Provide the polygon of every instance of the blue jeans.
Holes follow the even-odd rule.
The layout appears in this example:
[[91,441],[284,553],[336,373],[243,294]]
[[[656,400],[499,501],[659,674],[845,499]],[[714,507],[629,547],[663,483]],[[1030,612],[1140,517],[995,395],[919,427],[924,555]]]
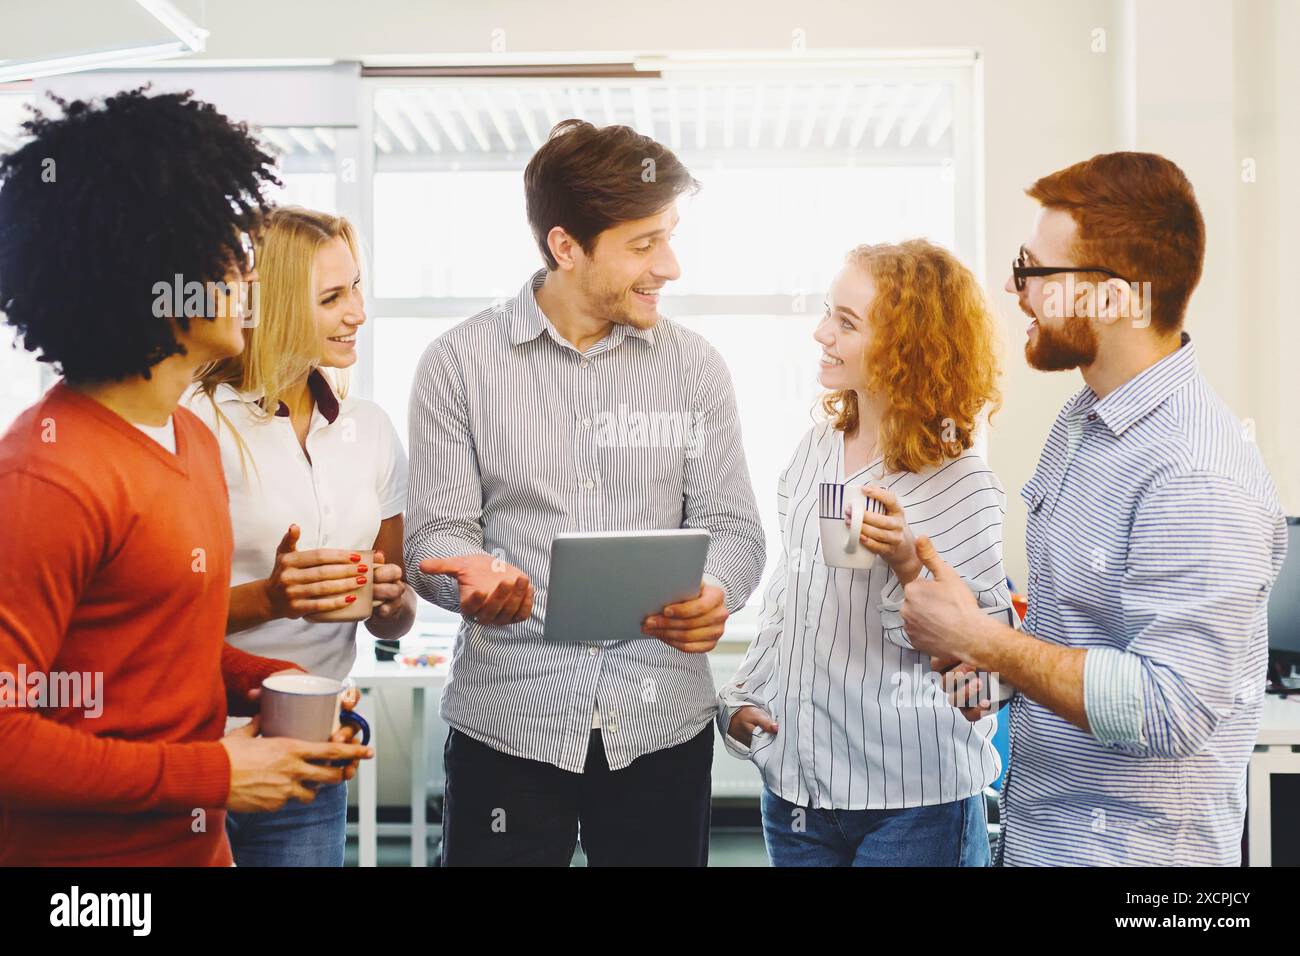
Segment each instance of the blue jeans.
[[867,867],[916,866],[950,867],[991,865],[983,793],[956,802],[909,808],[874,810],[833,810],[798,807],[765,788],[762,797],[763,830],[768,853],[773,866],[846,866]]
[[226,828],[236,867],[341,867],[344,861],[347,797],[346,782],[321,787],[314,801],[304,804],[292,800],[279,810],[270,812],[227,813]]

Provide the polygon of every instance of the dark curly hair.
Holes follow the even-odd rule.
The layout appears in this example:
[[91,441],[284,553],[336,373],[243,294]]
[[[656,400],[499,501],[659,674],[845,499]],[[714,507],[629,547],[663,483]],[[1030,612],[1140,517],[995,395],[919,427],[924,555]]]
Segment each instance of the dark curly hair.
[[[271,158],[241,123],[233,123],[210,104],[193,99],[192,92],[146,95],[146,86],[95,102],[67,101],[51,95],[63,116],[50,118],[37,109],[22,127],[34,138],[0,159],[0,311],[20,334],[23,345],[74,382],[118,380],[137,375],[149,376],[152,365],[182,351],[168,318],[154,315],[157,282],[219,282],[242,257],[240,233],[253,231],[269,207],[261,192],[268,183],[278,184]],[[188,318],[178,314],[174,322],[188,330]]]

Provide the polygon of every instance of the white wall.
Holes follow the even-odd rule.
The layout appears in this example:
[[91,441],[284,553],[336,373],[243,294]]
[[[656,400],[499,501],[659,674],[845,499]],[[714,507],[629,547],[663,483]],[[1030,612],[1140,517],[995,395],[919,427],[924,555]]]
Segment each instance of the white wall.
[[1257,440],[1290,513],[1300,512],[1300,423],[1291,406],[1297,380],[1293,368],[1300,351],[1300,330],[1290,308],[1289,277],[1295,274],[1300,253],[1300,193],[1295,180],[1300,168],[1300,69],[1294,55],[1300,36],[1300,5],[1293,0],[1119,0],[1134,22],[1136,63],[1128,96],[1136,119],[1132,148],[1161,152],[1179,163],[1193,182],[1207,225],[1206,268],[1186,319],[1205,374]]
[[[1236,308],[1223,323],[1242,337],[1246,375],[1243,413],[1254,421],[1259,444],[1290,514],[1300,513],[1300,418],[1293,399],[1300,387],[1296,366],[1300,351],[1300,329],[1291,279],[1300,273],[1300,106],[1300,60],[1295,56],[1300,33],[1300,4],[1291,0],[1264,0],[1239,6],[1234,23],[1234,69],[1235,73],[1234,134],[1237,148],[1236,195],[1238,199],[1237,246],[1238,283]],[[1241,182],[1240,165],[1243,160],[1255,161],[1257,178],[1253,183]]]

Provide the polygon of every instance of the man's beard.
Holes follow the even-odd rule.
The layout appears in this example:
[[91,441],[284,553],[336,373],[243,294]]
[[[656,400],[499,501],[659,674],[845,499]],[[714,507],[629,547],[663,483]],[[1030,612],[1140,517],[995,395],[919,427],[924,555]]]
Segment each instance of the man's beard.
[[612,287],[597,285],[589,273],[581,277],[580,284],[582,292],[594,314],[615,324],[629,326],[636,329],[652,328],[658,321],[657,309],[654,319],[647,323],[646,319],[630,310],[626,292]]
[[1074,316],[1065,318],[1063,327],[1051,330],[1039,321],[1036,334],[1026,341],[1024,349],[1027,362],[1033,368],[1045,371],[1068,370],[1090,365],[1095,361],[1098,347],[1096,333],[1086,318]]

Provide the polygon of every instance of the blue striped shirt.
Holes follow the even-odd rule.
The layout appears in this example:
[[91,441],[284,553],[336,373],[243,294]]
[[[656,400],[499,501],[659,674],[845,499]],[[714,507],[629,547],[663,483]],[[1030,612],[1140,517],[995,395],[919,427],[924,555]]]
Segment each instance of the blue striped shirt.
[[1022,694],[1012,701],[1010,770],[1002,798],[1002,859],[1006,865],[1238,865],[1244,812],[1246,769],[1260,723],[1267,656],[1267,596],[1286,552],[1285,522],[1277,495],[1256,447],[1245,439],[1241,424],[1201,376],[1188,335],[1180,348],[1100,400],[1086,386],[1064,407],[1050,433],[1036,472],[1021,492],[1029,509],[1027,539],[1030,571],[1027,631],[1058,645],[1085,649],[1084,694],[1090,735]]
[[547,275],[541,270],[510,302],[467,319],[434,341],[425,352],[415,377],[410,408],[410,476],[405,538],[406,573],[417,592],[445,609],[460,611],[456,579],[419,572],[421,559],[483,553],[494,554],[528,575],[536,590],[531,618],[503,628],[462,620],[440,711],[449,725],[505,753],[582,773],[597,704],[609,769],[620,770],[641,755],[682,743],[698,734],[716,715],[715,691],[707,655],[683,653],[652,637],[597,646],[543,640],[551,542],[561,532],[703,528],[712,534],[704,576],[723,588],[728,609],[741,608],[758,584],[765,556],[765,541],[745,461],[730,375],[718,352],[700,336],[665,318],[649,331],[618,325],[583,354],[563,338],[540,309],[535,294]]

